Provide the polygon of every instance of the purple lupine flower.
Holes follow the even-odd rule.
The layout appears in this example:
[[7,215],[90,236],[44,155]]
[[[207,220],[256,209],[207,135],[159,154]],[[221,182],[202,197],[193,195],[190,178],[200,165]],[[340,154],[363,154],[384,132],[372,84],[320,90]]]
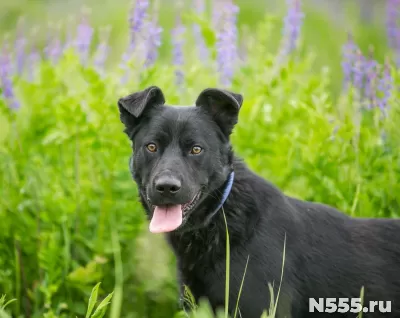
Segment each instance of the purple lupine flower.
[[383,69],[381,78],[379,79],[378,86],[378,90],[382,93],[382,97],[378,98],[377,103],[378,106],[381,110],[383,114],[386,114],[386,111],[388,106],[388,102],[391,95],[392,85],[393,80],[391,74],[390,62],[388,58],[385,62],[384,68]]
[[[41,56],[39,51],[37,48],[36,44],[33,42],[31,45],[31,49],[28,58],[28,81],[34,81],[36,76],[38,65],[41,59]],[[33,28],[31,38],[34,40],[38,32],[38,28]]]
[[[353,67],[353,84],[355,88],[362,92],[364,80],[365,70],[365,58],[362,54],[360,50],[357,50]],[[360,93],[360,99],[362,94]]]
[[12,65],[7,42],[4,46],[2,51],[0,55],[0,83],[4,100],[9,103],[10,108],[15,109],[19,108],[20,105],[18,100],[15,97],[13,85],[11,77],[12,73]]
[[111,27],[106,27],[102,30],[101,30],[99,42],[94,57],[93,63],[95,68],[98,72],[100,75],[104,76],[104,69],[105,63],[107,59],[109,51],[110,48],[108,43],[111,29]]
[[129,20],[128,18],[130,29],[130,37],[128,46],[125,52],[123,53],[122,58],[120,65],[121,68],[126,71],[121,79],[121,83],[124,84],[128,79],[128,73],[127,75],[128,69],[127,64],[131,59],[134,52],[136,48],[136,41],[138,36],[140,36],[147,17],[147,11],[149,7],[149,0],[132,0],[132,7],[130,11]]
[[130,32],[130,45],[131,49],[134,49],[135,45],[135,39],[137,35],[137,34],[141,32],[147,15],[147,11],[149,7],[149,1],[147,0],[135,0],[131,10],[131,14],[129,18]]
[[352,79],[353,71],[354,64],[356,59],[356,53],[358,48],[354,42],[352,35],[349,32],[347,42],[343,45],[342,50],[342,68],[344,75],[344,79],[343,86],[344,84],[344,89],[347,90],[349,84]]
[[122,57],[122,66],[128,62],[131,58],[134,51],[136,47],[136,42],[137,38],[141,33],[147,17],[147,11],[149,7],[149,0],[132,0],[132,6],[129,17],[128,22],[129,20],[130,32],[130,37],[129,44],[127,50]]
[[90,46],[92,41],[93,33],[93,29],[90,24],[89,19],[89,10],[84,10],[81,15],[80,22],[77,28],[77,36],[75,42],[78,53],[81,59],[81,63],[85,65],[87,63],[89,56]]
[[389,45],[395,52],[396,58],[396,63],[399,68],[400,66],[400,27],[398,23],[400,16],[400,0],[387,0],[387,8],[386,23],[387,33]]
[[145,37],[143,50],[145,55],[144,65],[146,68],[153,65],[157,59],[158,55],[158,50],[161,44],[161,35],[163,28],[159,24],[159,2],[155,1],[153,8],[153,14],[152,12],[153,20],[148,19],[146,22],[146,26],[145,28],[147,31],[147,39]]
[[214,22],[217,23],[217,56],[218,70],[220,74],[220,81],[222,85],[229,86],[231,83],[238,57],[237,40],[237,27],[236,23],[237,15],[239,11],[239,7],[234,4],[232,0],[221,1],[221,8],[217,6],[213,7],[216,12],[214,14]]
[[16,71],[18,75],[21,75],[23,71],[25,61],[25,57],[26,39],[24,35],[24,29],[25,22],[24,18],[20,18],[17,25],[17,31],[15,44],[16,54]]
[[47,58],[48,59],[54,64],[56,64],[62,54],[62,46],[60,38],[60,26],[58,25],[57,27],[53,28],[54,27],[49,27],[49,32],[47,44],[45,48],[44,47],[44,52]]
[[[193,29],[194,37],[198,50],[199,58],[201,61],[205,61],[209,59],[209,54],[208,49],[205,43],[205,41],[202,35],[200,25],[196,24],[193,24]],[[205,4],[204,0],[194,0],[194,3],[195,11],[198,15],[203,16],[205,11]]]
[[283,47],[281,53],[284,57],[289,54],[296,48],[297,44],[300,34],[300,32],[304,17],[304,14],[301,9],[301,0],[287,0],[288,9],[286,17],[284,19],[283,37],[284,41]]
[[397,32],[396,39],[396,46],[394,52],[395,50],[395,60],[397,67],[400,67],[400,27]]
[[370,110],[376,103],[376,89],[375,84],[378,74],[378,65],[377,61],[373,59],[373,51],[371,47],[369,57],[365,62],[364,65],[365,71],[365,78],[364,93],[365,97],[369,103],[367,106]]
[[173,63],[176,68],[175,70],[176,82],[178,85],[182,84],[184,80],[184,74],[182,68],[184,61],[184,55],[183,51],[184,43],[184,38],[185,28],[182,22],[179,13],[176,19],[176,24],[172,32],[173,55]]
[[364,91],[364,95],[368,102],[367,108],[371,109],[372,108],[376,105],[376,83],[378,76],[376,69],[376,67],[371,65],[371,64],[376,61],[367,61],[366,64],[365,85]]
[[222,17],[223,15],[223,1],[217,1],[213,4],[212,9],[213,7],[212,13],[211,22],[215,30],[219,25]]
[[386,22],[387,34],[390,47],[394,48],[395,49],[399,49],[398,37],[398,33],[400,32],[398,24],[398,22],[400,11],[400,0],[387,0],[387,9],[386,7],[387,13]]
[[157,17],[152,20],[154,21],[148,22],[147,32],[148,34],[146,50],[146,54],[145,67],[149,67],[154,64],[157,59],[158,55],[158,50],[161,44],[161,36],[163,29],[163,28],[159,26]]

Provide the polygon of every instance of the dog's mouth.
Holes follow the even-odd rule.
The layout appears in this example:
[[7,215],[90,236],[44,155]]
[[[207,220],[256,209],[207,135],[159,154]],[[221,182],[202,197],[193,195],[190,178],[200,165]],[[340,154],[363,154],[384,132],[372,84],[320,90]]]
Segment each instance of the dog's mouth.
[[180,227],[190,211],[195,207],[199,200],[201,196],[200,190],[193,198],[192,200],[188,202],[183,204],[156,206],[152,205],[150,200],[147,196],[148,203],[152,206],[153,210],[153,215],[150,223],[149,230],[153,233],[161,233],[170,232],[175,230]]
[[201,195],[201,194],[200,190],[193,198],[190,202],[187,203],[182,205],[182,209],[183,215],[184,216],[191,210],[193,209],[199,200]]

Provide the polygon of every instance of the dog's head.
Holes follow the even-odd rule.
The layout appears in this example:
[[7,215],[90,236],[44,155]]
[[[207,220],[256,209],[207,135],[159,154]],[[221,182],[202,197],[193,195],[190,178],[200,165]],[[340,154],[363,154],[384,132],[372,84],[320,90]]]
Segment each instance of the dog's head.
[[132,175],[138,186],[142,202],[151,220],[150,227],[151,232],[168,232],[192,226],[196,223],[204,222],[213,207],[221,200],[221,193],[229,175],[232,171],[232,165],[233,155],[229,139],[232,130],[238,119],[238,114],[243,100],[242,96],[225,90],[210,88],[201,92],[196,101],[194,106],[166,106],[164,95],[160,88],[153,86],[142,91],[136,92],[119,100],[118,105],[120,113],[120,118],[125,127],[125,132],[132,142],[133,154],[129,164]]

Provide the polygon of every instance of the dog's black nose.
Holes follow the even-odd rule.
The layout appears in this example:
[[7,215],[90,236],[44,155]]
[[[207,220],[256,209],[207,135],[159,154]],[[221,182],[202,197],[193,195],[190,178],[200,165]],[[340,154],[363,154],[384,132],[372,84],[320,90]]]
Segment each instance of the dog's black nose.
[[168,195],[173,195],[177,193],[178,193],[181,188],[181,183],[178,179],[169,177],[160,177],[155,183],[155,187],[157,191],[161,194]]

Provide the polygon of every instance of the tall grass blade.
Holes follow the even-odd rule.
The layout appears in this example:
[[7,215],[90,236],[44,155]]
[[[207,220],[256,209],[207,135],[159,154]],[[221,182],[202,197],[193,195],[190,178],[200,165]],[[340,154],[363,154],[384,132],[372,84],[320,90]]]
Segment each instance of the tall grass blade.
[[242,290],[246,273],[250,255],[248,255],[245,267],[244,272],[241,283],[239,291],[238,296],[237,302],[234,315],[234,318],[236,318],[237,314],[237,311],[239,307],[239,303]]
[[225,292],[225,318],[229,318],[229,293],[230,273],[230,244],[228,227],[225,213],[223,207],[222,210],[224,218],[226,230],[226,271]]

